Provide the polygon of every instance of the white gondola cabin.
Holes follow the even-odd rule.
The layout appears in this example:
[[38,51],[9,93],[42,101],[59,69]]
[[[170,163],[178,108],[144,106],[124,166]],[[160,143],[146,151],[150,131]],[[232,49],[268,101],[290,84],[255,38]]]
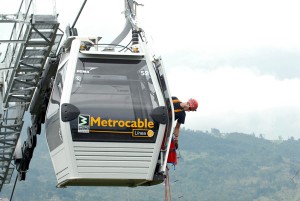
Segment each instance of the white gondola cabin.
[[134,52],[117,52],[106,49],[99,51],[96,45],[83,39],[74,37],[68,39],[64,46],[65,50],[62,54],[55,79],[53,82],[52,91],[46,115],[46,137],[59,187],[82,185],[103,186],[129,186],[154,185],[162,182],[165,175],[166,163],[173,125],[173,108],[163,68],[161,62],[148,52],[145,45],[141,43],[135,47]]

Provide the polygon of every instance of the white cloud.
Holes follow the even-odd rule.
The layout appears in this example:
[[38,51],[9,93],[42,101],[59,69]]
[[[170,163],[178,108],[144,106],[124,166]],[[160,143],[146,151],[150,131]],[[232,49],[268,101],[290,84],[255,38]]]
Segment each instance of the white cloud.
[[[257,132],[264,133],[271,138],[288,135],[295,135],[295,137],[300,137],[296,128],[300,130],[296,123],[300,121],[300,115],[296,115],[296,111],[300,111],[300,93],[300,79],[291,79],[279,80],[272,76],[268,75],[262,75],[257,72],[244,68],[222,67],[209,71],[184,67],[176,67],[168,70],[168,78],[172,94],[184,101],[191,97],[198,99],[199,103],[199,108],[197,112],[189,112],[187,115],[186,127],[194,129],[204,130],[208,130],[212,127],[219,128],[222,132],[241,131],[248,133]],[[290,126],[292,124],[297,126]],[[280,119],[285,121],[279,121]]]
[[[246,113],[236,113],[232,112],[227,114],[211,115],[203,115],[199,113],[198,116],[194,115],[188,115],[187,119],[188,123],[187,128],[198,129],[197,127],[202,127],[201,131],[202,130],[209,130],[212,128],[218,128],[221,132],[225,133],[236,132],[240,132],[250,134],[254,133],[257,137],[261,134],[268,139],[278,139],[279,136],[283,137],[283,139],[287,139],[292,136],[296,138],[300,137],[299,133],[300,127],[299,123],[300,119],[300,107],[283,107],[281,108],[274,108],[267,110],[257,111]],[[198,120],[197,122],[193,120],[193,118]]]
[[146,18],[144,25],[149,29],[157,43],[167,45],[163,48],[171,47],[168,50],[191,48],[195,50],[203,50],[211,52],[226,52],[243,48],[272,47],[299,47],[300,43],[299,35],[300,29],[297,25],[300,14],[297,9],[300,5],[300,1],[290,0],[278,0],[274,1],[270,0],[242,0],[229,0],[225,1],[221,0],[213,0],[209,1],[201,0],[173,1],[169,0],[159,1],[155,1],[145,2],[145,15],[142,19]]

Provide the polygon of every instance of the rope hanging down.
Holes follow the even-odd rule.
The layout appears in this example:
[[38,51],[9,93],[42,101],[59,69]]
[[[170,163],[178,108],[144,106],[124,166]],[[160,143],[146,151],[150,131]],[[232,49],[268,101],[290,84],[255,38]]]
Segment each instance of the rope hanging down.
[[172,201],[171,191],[170,186],[170,182],[168,168],[167,166],[166,170],[165,185],[165,201]]

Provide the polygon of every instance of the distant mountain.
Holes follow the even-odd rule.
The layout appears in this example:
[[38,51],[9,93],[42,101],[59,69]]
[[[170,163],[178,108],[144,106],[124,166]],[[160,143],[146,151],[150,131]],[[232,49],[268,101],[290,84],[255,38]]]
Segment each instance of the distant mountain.
[[[179,150],[180,154],[179,163],[174,171],[173,165],[169,165],[170,171],[171,188],[173,201],[179,200],[194,201],[293,201],[300,200],[300,158],[298,153],[300,153],[300,141],[292,138],[286,141],[272,141],[251,135],[236,133],[221,134],[217,129],[210,132],[195,131],[182,129],[180,135]],[[56,189],[56,180],[44,136],[40,135],[38,139],[39,143],[34,155],[30,168],[25,181],[19,182],[17,184],[13,201],[43,200],[60,201],[79,201],[83,200],[96,201],[112,201],[116,200],[121,201],[151,201],[164,200],[164,184],[151,187],[123,188],[119,187],[115,188],[111,187],[70,187],[63,189]],[[9,198],[13,185],[13,180],[10,185],[5,185],[0,195],[1,198]]]

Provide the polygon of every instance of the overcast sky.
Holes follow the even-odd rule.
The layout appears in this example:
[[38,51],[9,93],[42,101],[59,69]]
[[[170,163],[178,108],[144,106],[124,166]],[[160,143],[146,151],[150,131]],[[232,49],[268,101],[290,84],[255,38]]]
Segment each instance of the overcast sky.
[[[154,51],[161,55],[167,72],[172,95],[176,96],[184,102],[190,97],[196,98],[199,103],[199,111],[187,113],[185,128],[201,130],[209,130],[216,127],[222,132],[241,132],[258,135],[262,134],[267,139],[278,139],[278,135],[286,139],[292,136],[300,139],[300,11],[300,1],[296,0],[168,0],[159,1],[155,0],[147,1],[138,0],[145,5],[138,8],[138,18],[140,25],[146,32],[148,39],[152,41]],[[88,0],[85,8],[77,24],[79,35],[88,36],[102,36],[105,43],[111,41],[122,30],[125,21],[122,13],[124,6],[124,0],[105,1],[101,0]],[[62,30],[67,23],[72,24],[83,0],[59,0],[56,4]],[[1,3],[8,2],[6,7],[1,6],[0,13],[14,13],[18,8],[17,0],[0,0]],[[39,4],[36,9],[41,13],[51,12],[46,5],[45,1],[52,2],[49,0],[36,0]],[[5,32],[1,27],[0,35],[2,40]]]

